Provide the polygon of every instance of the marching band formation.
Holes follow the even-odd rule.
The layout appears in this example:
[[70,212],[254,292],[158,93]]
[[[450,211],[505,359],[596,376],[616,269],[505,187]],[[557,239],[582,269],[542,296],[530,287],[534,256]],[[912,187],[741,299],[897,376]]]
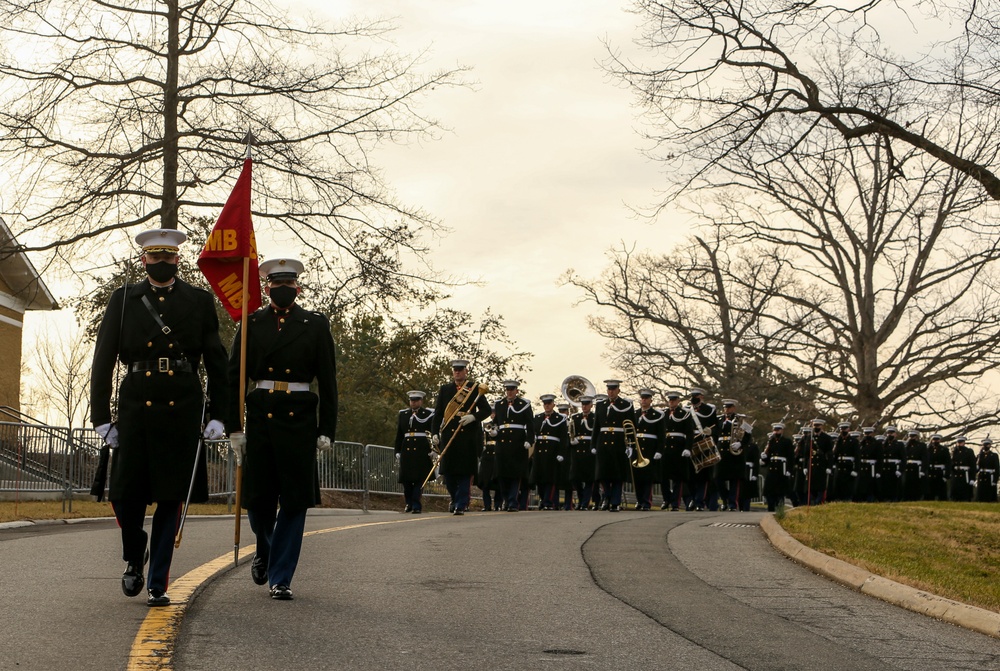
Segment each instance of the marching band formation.
[[573,375],[562,384],[568,403],[557,405],[553,393],[540,396],[543,412],[534,413],[530,401],[520,395],[517,380],[504,380],[505,396],[490,406],[485,397],[486,387],[468,382],[468,361],[452,361],[454,382],[441,388],[435,409],[423,408],[424,391],[409,392],[410,407],[399,412],[395,450],[407,502],[404,512],[421,513],[421,489],[434,474],[443,476],[451,498],[450,512],[461,516],[469,507],[470,486],[475,483],[482,491],[483,510],[526,511],[530,490],[536,490],[539,510],[623,510],[623,485],[633,484],[635,510],[651,510],[655,484],[661,485],[662,509],[749,511],[751,500],[763,496],[771,512],[787,499],[794,506],[835,501],[883,501],[938,500],[996,502],[1000,460],[986,437],[978,456],[961,436],[949,450],[938,433],[926,444],[915,429],[902,439],[893,425],[876,437],[874,426],[855,430],[845,421],[832,433],[826,432],[824,419],[813,420],[806,431],[788,438],[784,423],[775,423],[762,446],[754,440],[752,423],[737,409],[737,399],[721,399],[722,411],[704,400],[704,389],[667,393],[667,407],[653,408],[654,391],[641,388],[637,405],[620,395],[620,380],[605,380],[607,395],[597,395],[589,381]]

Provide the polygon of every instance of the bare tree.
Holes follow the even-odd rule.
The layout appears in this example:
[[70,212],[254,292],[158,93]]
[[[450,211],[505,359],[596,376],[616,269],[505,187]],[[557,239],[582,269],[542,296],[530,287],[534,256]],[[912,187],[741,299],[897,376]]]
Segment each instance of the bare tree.
[[93,353],[91,344],[76,334],[65,330],[55,332],[51,330],[30,344],[28,374],[24,379],[27,384],[23,400],[31,409],[31,413],[48,418],[70,428],[87,424],[89,415],[89,389],[90,369]]
[[783,250],[730,245],[722,228],[708,226],[710,235],[694,236],[667,255],[623,247],[610,253],[610,266],[597,279],[588,279],[570,270],[563,279],[583,292],[585,299],[602,309],[606,316],[590,317],[590,327],[610,341],[611,363],[633,382],[662,391],[699,385],[717,397],[733,396],[740,399],[744,411],[765,422],[776,420],[788,413],[797,418],[815,413],[815,405],[798,382],[771,366],[766,353],[775,343],[762,328],[778,294],[792,291],[794,271]]
[[748,153],[775,145],[790,152],[817,129],[832,129],[848,140],[886,136],[907,144],[977,181],[992,199],[1000,199],[997,153],[968,151],[982,145],[967,139],[994,133],[1000,93],[1000,32],[994,3],[973,0],[902,2],[864,0],[842,3],[787,0],[673,0],[666,2],[635,0],[633,10],[643,21],[642,45],[657,61],[647,66],[630,62],[613,53],[608,66],[634,89],[653,129],[647,135],[654,143],[653,154],[669,163],[675,196],[692,184],[713,181],[715,165],[735,152]]
[[0,0],[0,121],[0,154],[10,195],[4,214],[14,221],[25,250],[58,250],[80,259],[84,250],[107,246],[108,233],[141,225],[177,228],[182,210],[190,217],[217,215],[238,173],[248,131],[255,137],[254,218],[318,250],[329,267],[366,266],[374,283],[399,270],[402,250],[421,251],[420,232],[436,225],[423,211],[397,204],[370,158],[375,146],[433,133],[437,125],[419,112],[418,103],[432,88],[459,84],[461,69],[420,73],[421,58],[396,55],[384,39],[392,26],[382,20],[351,20],[334,29],[312,19],[291,16],[265,0],[101,0]]

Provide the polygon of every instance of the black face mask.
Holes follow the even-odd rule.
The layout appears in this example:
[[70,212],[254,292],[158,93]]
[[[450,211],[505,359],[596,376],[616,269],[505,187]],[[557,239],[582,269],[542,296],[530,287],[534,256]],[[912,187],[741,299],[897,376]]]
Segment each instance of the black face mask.
[[275,306],[282,310],[291,307],[297,295],[297,288],[286,285],[272,287],[270,290],[270,297]]
[[164,261],[153,263],[146,263],[145,266],[146,271],[150,278],[159,283],[164,284],[170,281],[175,277],[177,270],[177,264]]

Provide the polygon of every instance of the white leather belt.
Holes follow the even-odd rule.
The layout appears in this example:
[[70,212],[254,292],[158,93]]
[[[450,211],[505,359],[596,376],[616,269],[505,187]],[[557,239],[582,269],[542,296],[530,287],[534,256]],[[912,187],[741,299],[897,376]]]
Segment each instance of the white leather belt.
[[961,470],[968,471],[970,470],[970,467],[968,466],[957,466],[957,468]]
[[787,458],[779,456],[771,456],[770,459],[785,462],[787,461]]
[[590,441],[592,437],[590,436],[592,435],[580,435],[582,436],[578,436],[578,440],[583,440]]
[[302,382],[294,382],[267,380],[259,380],[255,382],[255,387],[258,389],[292,392],[302,392],[310,390],[310,384]]
[[625,428],[618,427],[602,427],[600,432],[613,433],[623,433]]
[[498,426],[498,430],[509,429],[515,429],[522,430],[526,429],[526,426],[522,424],[503,424]]
[[548,435],[540,435],[535,437],[538,440],[546,440],[559,442],[560,438],[556,436]]
[[981,469],[981,472],[988,473],[994,473],[995,471],[995,469]]
[[946,469],[946,465],[942,464],[932,464],[931,467],[933,468],[942,469],[942,470]]
[[871,464],[876,464],[877,462],[876,460],[870,459],[862,459],[862,463]]
[[407,437],[425,437],[428,435],[424,432],[408,432],[404,434]]
[[851,456],[840,456],[839,459],[845,461],[850,461],[854,462],[855,458]]
[[915,464],[919,466],[922,465],[922,461],[920,460],[908,460],[907,464]]
[[899,464],[903,461],[899,459],[886,459],[885,461],[889,463],[898,464]]
[[636,435],[639,438],[651,439],[655,440],[657,437],[655,434],[641,433]]
[[675,437],[686,438],[686,434],[678,432],[670,432],[666,435],[670,437]]

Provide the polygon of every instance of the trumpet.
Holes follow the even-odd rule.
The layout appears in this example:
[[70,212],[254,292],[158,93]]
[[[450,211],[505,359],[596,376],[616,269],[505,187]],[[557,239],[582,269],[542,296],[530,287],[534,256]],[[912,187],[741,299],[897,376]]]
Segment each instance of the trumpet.
[[650,460],[644,457],[638,442],[636,428],[634,422],[626,419],[622,424],[624,431],[626,447],[632,449],[634,456],[630,463],[633,468],[643,468],[649,465]]

